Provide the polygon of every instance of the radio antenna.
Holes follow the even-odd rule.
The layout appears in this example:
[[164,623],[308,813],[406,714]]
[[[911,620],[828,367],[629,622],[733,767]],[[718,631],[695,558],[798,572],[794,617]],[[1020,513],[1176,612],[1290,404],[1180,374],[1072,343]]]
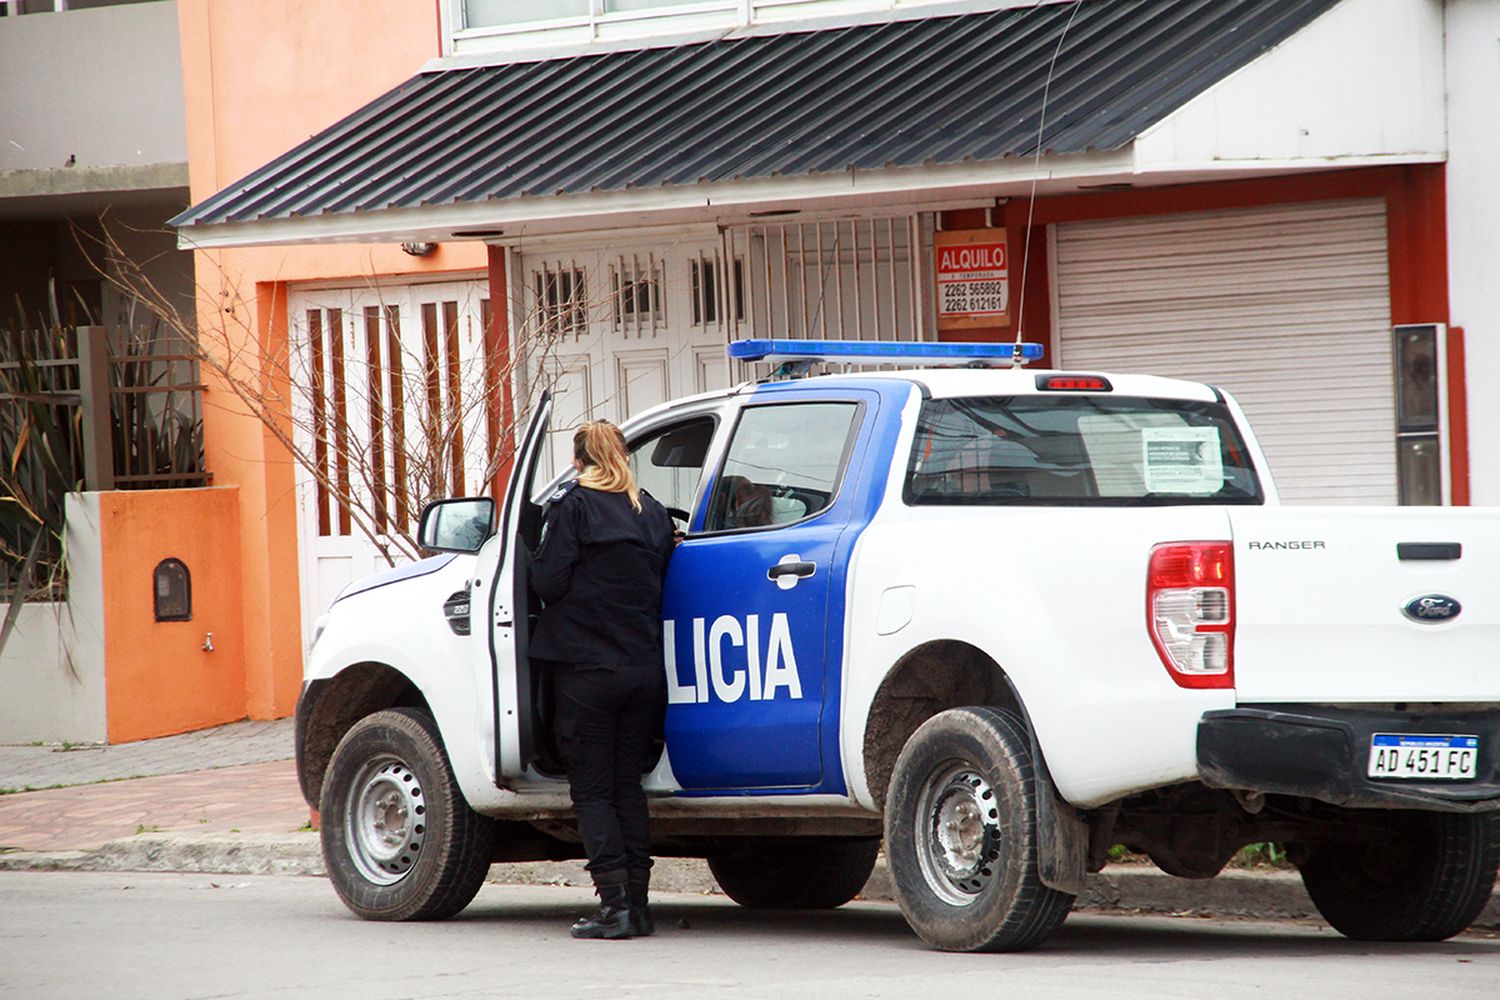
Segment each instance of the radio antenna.
[[1029,254],[1031,243],[1031,233],[1040,164],[1043,151],[1043,140],[1047,107],[1055,66],[1069,30],[1084,0],[1074,0],[1073,8],[1065,25],[1051,59],[1044,85],[1037,135],[1033,172],[1028,200],[1028,212],[1024,234],[1023,265],[1017,314],[1015,344],[1023,343],[1024,308],[1026,299],[1026,281],[1029,265]]

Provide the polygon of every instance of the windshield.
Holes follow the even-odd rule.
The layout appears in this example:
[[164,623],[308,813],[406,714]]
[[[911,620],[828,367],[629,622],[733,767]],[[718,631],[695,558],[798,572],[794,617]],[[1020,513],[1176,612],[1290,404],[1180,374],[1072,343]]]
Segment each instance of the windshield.
[[906,503],[960,505],[1036,504],[1104,506],[1179,504],[1262,503],[1262,493],[1247,451],[1226,407],[1218,403],[1093,395],[943,398],[923,403],[905,486]]

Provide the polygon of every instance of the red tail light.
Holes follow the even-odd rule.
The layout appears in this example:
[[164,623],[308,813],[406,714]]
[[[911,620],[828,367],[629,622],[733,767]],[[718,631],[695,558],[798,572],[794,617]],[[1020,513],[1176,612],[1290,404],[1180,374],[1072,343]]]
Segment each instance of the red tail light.
[[1037,389],[1043,391],[1112,391],[1112,384],[1104,377],[1088,375],[1037,375],[1036,380]]
[[1179,686],[1191,688],[1230,688],[1234,687],[1233,662],[1234,624],[1234,584],[1232,546],[1230,542],[1187,542],[1159,545],[1152,549],[1148,568],[1146,613],[1148,631],[1167,672]]

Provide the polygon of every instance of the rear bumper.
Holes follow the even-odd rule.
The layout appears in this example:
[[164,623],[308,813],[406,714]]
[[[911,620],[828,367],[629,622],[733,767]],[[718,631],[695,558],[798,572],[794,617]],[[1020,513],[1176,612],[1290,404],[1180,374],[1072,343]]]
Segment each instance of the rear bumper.
[[[1429,715],[1306,705],[1279,705],[1272,707],[1249,706],[1205,713],[1199,724],[1197,738],[1198,769],[1201,780],[1210,787],[1306,797],[1335,805],[1362,808],[1398,808],[1457,812],[1500,811],[1500,713],[1489,711],[1446,711]],[[1376,733],[1428,733],[1478,735],[1480,742],[1476,779],[1462,781],[1428,781],[1372,779],[1366,775],[1371,736]]]

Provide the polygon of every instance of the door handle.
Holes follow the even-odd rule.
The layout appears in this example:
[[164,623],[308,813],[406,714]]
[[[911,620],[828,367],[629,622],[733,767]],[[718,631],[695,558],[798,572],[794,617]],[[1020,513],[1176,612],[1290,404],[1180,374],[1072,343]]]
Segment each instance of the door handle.
[[1453,542],[1399,542],[1397,546],[1398,560],[1458,560],[1462,554],[1462,544]]
[[794,576],[798,578],[805,578],[815,573],[816,563],[801,561],[778,563],[770,567],[767,573],[768,579],[775,580],[787,576]]

